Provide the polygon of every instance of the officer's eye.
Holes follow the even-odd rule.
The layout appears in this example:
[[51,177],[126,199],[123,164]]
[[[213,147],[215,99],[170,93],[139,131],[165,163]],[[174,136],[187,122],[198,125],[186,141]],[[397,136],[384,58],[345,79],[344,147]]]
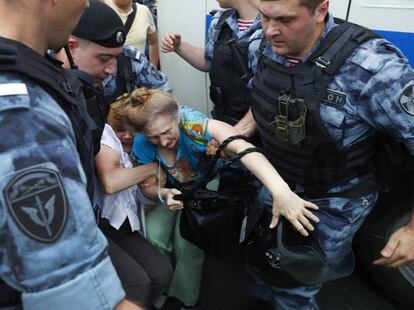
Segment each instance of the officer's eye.
[[98,56],[98,59],[101,64],[103,64],[109,61],[112,57],[110,56]]
[[262,21],[267,22],[269,21],[269,17],[265,15],[262,13],[261,16]]
[[283,24],[287,24],[293,21],[293,18],[283,18],[279,21]]

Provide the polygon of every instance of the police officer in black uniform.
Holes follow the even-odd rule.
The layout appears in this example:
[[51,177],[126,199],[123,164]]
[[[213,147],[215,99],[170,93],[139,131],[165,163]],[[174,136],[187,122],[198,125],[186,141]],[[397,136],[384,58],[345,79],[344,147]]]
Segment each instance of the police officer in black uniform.
[[[148,60],[143,51],[140,51],[129,45],[124,45],[126,35],[126,31],[123,23],[114,10],[100,1],[95,0],[91,2],[91,7],[81,19],[68,42],[69,58],[73,57],[74,64],[81,70],[86,72],[91,75],[96,86],[102,87],[105,100],[105,113],[110,103],[123,94],[131,92],[135,88],[139,87],[156,88],[171,92],[172,88],[165,74],[161,72]],[[68,68],[71,59],[68,61],[66,53],[62,51],[55,56],[64,63]]]

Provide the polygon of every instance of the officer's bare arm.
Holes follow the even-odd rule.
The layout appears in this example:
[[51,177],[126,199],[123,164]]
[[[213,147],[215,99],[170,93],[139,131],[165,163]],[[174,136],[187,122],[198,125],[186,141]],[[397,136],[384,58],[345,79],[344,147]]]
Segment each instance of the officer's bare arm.
[[98,176],[104,189],[105,193],[110,194],[123,190],[127,188],[145,181],[147,179],[155,176],[157,172],[157,165],[153,163],[132,168],[125,168],[120,166],[120,154],[106,145],[101,145],[101,149],[95,158],[95,163]]
[[179,47],[176,52],[179,56],[180,56],[190,64],[197,69],[201,71],[206,72],[208,71],[208,65],[206,59],[205,60],[204,48],[197,48],[186,42],[181,42],[180,46]]
[[250,137],[256,132],[257,128],[255,120],[254,120],[252,112],[250,108],[243,118],[237,123],[234,127],[239,133],[247,137]]

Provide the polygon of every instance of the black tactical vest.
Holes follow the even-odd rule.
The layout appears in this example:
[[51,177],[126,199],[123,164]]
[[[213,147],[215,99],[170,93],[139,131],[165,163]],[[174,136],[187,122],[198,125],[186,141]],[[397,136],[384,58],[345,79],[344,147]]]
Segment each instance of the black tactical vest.
[[[348,181],[358,176],[366,175],[374,170],[374,158],[376,145],[374,136],[371,140],[366,140],[347,149],[339,149],[334,141],[325,130],[320,118],[319,109],[321,102],[340,100],[345,100],[344,96],[330,92],[327,88],[338,70],[354,49],[367,40],[378,37],[376,34],[360,26],[349,23],[343,23],[333,29],[321,43],[320,48],[305,62],[292,67],[286,67],[261,54],[254,80],[252,94],[253,100],[252,109],[263,144],[266,155],[284,179],[293,186],[300,185],[308,197],[325,195],[328,189]],[[290,133],[286,122],[299,113],[304,101],[307,110],[303,128],[304,132],[302,140],[294,144],[288,141],[294,129]],[[372,186],[365,191],[370,192],[374,190]],[[275,127],[275,118],[279,119]],[[261,44],[262,50],[265,44]]]
[[114,94],[110,95],[105,95],[105,101],[106,105],[105,116],[109,112],[109,108],[110,104],[116,100],[117,98],[125,93],[131,93],[132,90],[138,86],[135,82],[134,74],[132,66],[131,59],[123,53],[117,56],[117,62],[116,85],[116,90]]
[[234,10],[226,10],[220,18],[216,26],[217,33],[218,37],[214,46],[213,57],[209,74],[211,83],[210,90],[210,97],[214,104],[214,108],[212,114],[214,118],[228,123],[234,125],[244,116],[250,107],[251,101],[250,91],[246,86],[252,75],[251,71],[248,68],[248,43],[243,44],[233,38],[233,33],[226,20],[230,15],[234,13]]
[[[15,72],[24,75],[42,87],[59,105],[65,112],[70,120],[76,137],[77,148],[83,168],[87,178],[87,191],[91,201],[93,197],[94,163],[94,146],[92,135],[97,136],[100,130],[88,112],[96,109],[91,102],[86,102],[93,99],[93,82],[90,76],[85,73],[75,70],[65,70],[60,67],[60,63],[50,58],[39,55],[29,48],[17,42],[8,39],[0,38],[0,71]],[[84,90],[89,98],[85,98]]]
[[[74,131],[78,150],[83,168],[87,178],[87,191],[91,201],[93,197],[94,165],[94,156],[93,135],[97,137],[101,129],[97,126],[88,113],[96,110],[96,103],[94,100],[93,82],[90,76],[77,70],[65,70],[60,67],[60,63],[50,58],[43,57],[21,43],[6,39],[0,37],[0,72],[14,72],[24,75],[42,87],[59,105],[65,112],[70,120]],[[0,279],[0,308],[3,307],[15,306],[20,304],[20,295],[21,293],[8,286],[5,282]],[[99,119],[97,113],[94,118]]]

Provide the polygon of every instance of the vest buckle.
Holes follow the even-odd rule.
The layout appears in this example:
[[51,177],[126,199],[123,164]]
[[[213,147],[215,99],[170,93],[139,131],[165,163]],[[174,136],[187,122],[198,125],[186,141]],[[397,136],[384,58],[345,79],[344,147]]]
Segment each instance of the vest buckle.
[[317,66],[324,69],[328,67],[328,66],[331,62],[331,61],[323,59],[321,55],[320,57],[318,57],[315,61],[316,66]]

